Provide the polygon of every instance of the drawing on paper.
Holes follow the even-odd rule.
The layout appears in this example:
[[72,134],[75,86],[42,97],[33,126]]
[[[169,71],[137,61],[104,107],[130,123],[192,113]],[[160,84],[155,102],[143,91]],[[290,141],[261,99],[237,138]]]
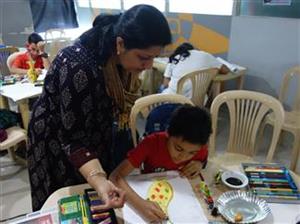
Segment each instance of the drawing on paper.
[[170,183],[166,180],[155,180],[151,185],[148,190],[148,192],[147,199],[154,202],[157,202],[163,211],[167,214],[169,213],[167,212],[169,204],[173,197],[173,189]]

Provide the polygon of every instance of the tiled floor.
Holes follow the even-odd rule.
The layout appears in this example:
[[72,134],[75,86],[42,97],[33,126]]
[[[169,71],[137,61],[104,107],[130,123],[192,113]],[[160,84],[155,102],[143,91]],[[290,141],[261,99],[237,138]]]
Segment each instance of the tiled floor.
[[[31,212],[31,207],[30,188],[28,178],[28,174],[26,169],[18,170],[18,173],[7,178],[0,180],[0,220],[1,220],[21,214]],[[292,139],[290,135],[285,135],[281,144],[277,148],[274,160],[275,162],[279,162],[288,166],[291,153]],[[228,133],[228,122],[225,114],[219,121],[220,126],[219,127],[217,137],[217,152],[222,152],[226,146],[227,139]],[[266,152],[266,148],[267,143],[270,138],[270,130],[272,129],[267,128],[266,133],[265,141],[261,144],[259,155],[255,158],[259,161],[262,161]],[[9,160],[8,156],[0,157],[0,162],[1,166],[5,166],[9,164]],[[297,172],[300,173],[300,164],[298,164]],[[1,175],[4,175],[3,170]]]

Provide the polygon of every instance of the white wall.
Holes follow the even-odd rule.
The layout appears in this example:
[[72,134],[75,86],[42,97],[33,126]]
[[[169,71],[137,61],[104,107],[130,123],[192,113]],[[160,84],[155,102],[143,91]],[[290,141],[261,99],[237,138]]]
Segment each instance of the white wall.
[[[238,16],[232,18],[230,42],[230,47],[228,55],[228,60],[249,68],[248,69],[244,85],[244,89],[253,90],[263,92],[274,96],[278,96],[279,89],[281,82],[283,73],[289,68],[297,64],[300,65],[300,19],[293,19],[269,17],[249,16]],[[292,92],[296,93],[295,88],[297,87],[292,87]],[[287,104],[290,105],[290,99]]]

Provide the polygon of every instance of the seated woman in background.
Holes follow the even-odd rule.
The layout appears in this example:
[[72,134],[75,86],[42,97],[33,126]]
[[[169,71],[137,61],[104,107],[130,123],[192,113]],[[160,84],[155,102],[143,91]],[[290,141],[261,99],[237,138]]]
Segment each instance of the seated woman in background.
[[[219,68],[219,74],[225,74],[230,71],[227,66],[226,66],[219,61],[212,55],[206,52],[197,50],[189,43],[183,43],[175,49],[174,53],[169,57],[169,62],[165,70],[163,83],[160,89],[160,91],[164,93],[175,94],[177,91],[177,84],[180,78],[189,73],[193,72],[197,70],[201,70],[211,68]],[[191,99],[191,91],[185,91],[185,96]]]
[[27,41],[26,46],[27,51],[22,54],[20,54],[16,57],[12,63],[10,70],[11,74],[26,74],[29,68],[29,66],[28,61],[33,60],[34,62],[34,66],[38,74],[38,75],[42,73],[42,69],[48,69],[50,65],[50,62],[48,58],[48,54],[44,51],[45,44],[43,39],[40,35],[36,33],[31,33],[33,34],[30,34]]

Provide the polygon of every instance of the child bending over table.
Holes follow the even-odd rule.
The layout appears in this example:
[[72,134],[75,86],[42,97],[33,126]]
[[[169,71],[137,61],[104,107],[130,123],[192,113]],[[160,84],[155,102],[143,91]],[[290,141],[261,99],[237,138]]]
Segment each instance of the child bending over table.
[[211,118],[209,113],[204,109],[195,106],[187,105],[183,105],[176,109],[172,115],[167,131],[154,133],[145,137],[137,147],[128,152],[127,157],[110,175],[110,180],[117,186],[126,191],[127,202],[146,220],[150,222],[159,222],[167,218],[166,214],[162,210],[157,203],[146,200],[139,196],[128,184],[125,178],[134,168],[139,168],[143,162],[143,173],[147,173],[171,170],[178,170],[182,176],[189,178],[194,178],[198,176],[207,160],[208,153],[207,144],[211,131]]

